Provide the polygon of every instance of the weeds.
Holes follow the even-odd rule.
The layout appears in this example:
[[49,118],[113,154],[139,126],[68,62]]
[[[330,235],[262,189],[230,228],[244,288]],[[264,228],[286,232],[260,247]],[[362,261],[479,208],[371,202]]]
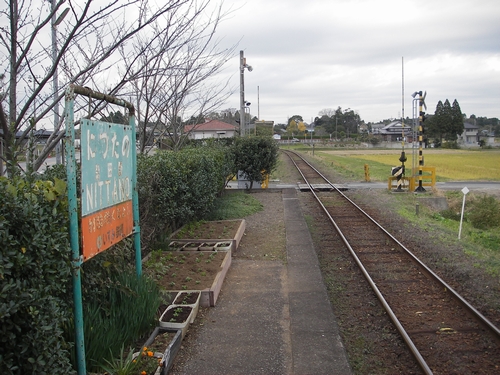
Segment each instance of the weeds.
[[500,228],[500,204],[494,197],[485,195],[473,201],[473,207],[470,211],[468,215],[468,220],[470,221],[474,228],[485,230],[485,229]]

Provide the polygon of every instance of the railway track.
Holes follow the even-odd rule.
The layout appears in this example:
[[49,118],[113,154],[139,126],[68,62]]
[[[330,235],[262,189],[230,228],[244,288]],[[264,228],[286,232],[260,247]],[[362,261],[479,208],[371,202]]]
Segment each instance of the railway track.
[[[488,320],[428,267],[419,260],[401,243],[367,214],[310,164],[299,155],[290,151],[286,151],[325,214],[337,231],[369,284],[423,372],[427,374],[489,374],[500,373],[500,330]],[[320,185],[322,191],[317,190]]]

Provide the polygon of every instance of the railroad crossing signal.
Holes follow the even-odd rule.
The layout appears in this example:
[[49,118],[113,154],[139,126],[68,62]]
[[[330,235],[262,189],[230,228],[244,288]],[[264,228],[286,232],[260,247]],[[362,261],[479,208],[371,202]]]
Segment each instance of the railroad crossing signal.
[[419,99],[419,126],[418,130],[419,148],[419,186],[415,190],[415,192],[424,192],[426,191],[422,184],[422,175],[424,163],[423,152],[423,146],[422,148],[423,140],[424,126],[423,124],[426,118],[425,113],[422,109],[424,107],[426,111],[427,109],[425,102],[426,92],[422,95],[422,91],[418,91]]

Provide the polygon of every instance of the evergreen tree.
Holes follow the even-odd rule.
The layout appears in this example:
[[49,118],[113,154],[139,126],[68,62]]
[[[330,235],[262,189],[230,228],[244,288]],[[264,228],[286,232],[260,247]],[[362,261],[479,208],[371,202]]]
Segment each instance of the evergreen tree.
[[443,115],[440,119],[440,125],[443,129],[444,137],[447,141],[456,141],[457,137],[454,131],[453,126],[453,120],[452,122],[453,117],[452,108],[450,103],[448,99],[446,99],[443,105]]
[[456,140],[458,135],[463,133],[464,129],[464,118],[459,105],[458,101],[455,99],[452,105],[451,111],[452,117],[452,126],[453,134],[455,135],[453,140]]
[[434,115],[425,122],[424,127],[425,133],[428,138],[434,138],[438,140],[441,145],[444,131],[444,127],[441,125],[444,121],[444,107],[442,101],[438,101]]

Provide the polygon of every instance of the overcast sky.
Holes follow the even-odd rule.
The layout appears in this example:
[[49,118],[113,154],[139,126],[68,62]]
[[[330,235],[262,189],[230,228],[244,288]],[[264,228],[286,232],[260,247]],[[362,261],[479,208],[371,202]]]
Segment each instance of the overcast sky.
[[225,73],[231,76],[231,83],[236,90],[225,107],[239,108],[239,50],[243,50],[248,64],[254,68],[252,72],[245,71],[245,84],[246,100],[252,103],[250,112],[262,120],[272,120],[276,123],[285,123],[290,116],[299,115],[309,124],[322,109],[342,107],[356,110],[365,122],[376,122],[384,119],[402,117],[402,68],[404,64],[404,116],[412,117],[412,92],[427,91],[428,113],[434,113],[437,102],[457,99],[464,114],[500,118],[500,3],[496,0],[263,0],[227,0],[226,7],[231,6],[234,11],[219,27],[217,34],[227,46],[239,42],[236,56],[228,63]]

